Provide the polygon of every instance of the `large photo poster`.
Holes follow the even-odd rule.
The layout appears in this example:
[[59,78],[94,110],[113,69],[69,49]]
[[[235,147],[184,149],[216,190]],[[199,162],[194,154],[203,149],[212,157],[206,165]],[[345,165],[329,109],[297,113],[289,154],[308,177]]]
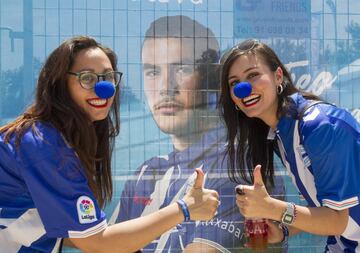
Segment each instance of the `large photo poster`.
[[[220,73],[220,58],[236,44],[247,39],[256,39],[272,47],[289,71],[296,87],[312,92],[327,101],[346,109],[360,122],[360,3],[356,0],[288,0],[65,0],[15,0],[0,2],[0,126],[11,121],[27,107],[32,100],[40,68],[51,51],[70,36],[82,34],[92,36],[114,50],[118,57],[118,68],[123,74],[120,86],[120,134],[116,140],[112,162],[114,195],[112,202],[105,208],[108,221],[114,223],[150,214],[182,198],[193,184],[196,176],[195,168],[201,167],[206,174],[205,187],[219,191],[221,204],[215,218],[206,222],[190,222],[178,225],[144,248],[142,252],[184,252],[201,248],[207,252],[250,252],[244,246],[245,240],[243,218],[236,205],[234,188],[237,184],[228,179],[228,158],[225,154],[227,133],[219,115]],[[271,191],[272,196],[305,205],[305,201],[293,185],[281,162],[276,160],[276,187]],[[325,238],[304,233],[291,239],[288,246],[288,252],[323,252]],[[268,246],[268,252],[285,252],[286,248],[279,244]],[[67,247],[63,252],[78,252]]]

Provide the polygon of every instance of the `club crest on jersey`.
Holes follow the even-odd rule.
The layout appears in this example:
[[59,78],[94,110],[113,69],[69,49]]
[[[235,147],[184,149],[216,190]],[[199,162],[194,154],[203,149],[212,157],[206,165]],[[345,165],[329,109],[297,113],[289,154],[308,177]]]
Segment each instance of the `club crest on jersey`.
[[77,210],[79,221],[81,224],[85,224],[90,223],[97,221],[96,212],[93,200],[87,196],[80,196],[77,201]]

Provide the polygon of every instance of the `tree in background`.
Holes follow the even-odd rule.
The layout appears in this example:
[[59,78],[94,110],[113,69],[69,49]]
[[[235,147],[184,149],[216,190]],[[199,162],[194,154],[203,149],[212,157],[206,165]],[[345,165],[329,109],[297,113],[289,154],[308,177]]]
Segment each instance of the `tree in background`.
[[15,117],[21,113],[25,108],[32,101],[32,97],[24,97],[24,85],[34,87],[37,80],[40,69],[42,64],[38,58],[34,58],[33,62],[34,80],[29,80],[25,83],[23,79],[24,67],[23,65],[15,69],[0,72],[0,92],[1,96],[0,105],[0,123],[3,124],[8,120]]
[[353,21],[346,27],[346,32],[348,32],[350,36],[350,40],[337,40],[336,47],[335,51],[328,46],[324,49],[324,53],[320,58],[321,63],[327,64],[331,63],[338,66],[338,70],[345,66],[351,63],[356,59],[360,58],[360,25]]

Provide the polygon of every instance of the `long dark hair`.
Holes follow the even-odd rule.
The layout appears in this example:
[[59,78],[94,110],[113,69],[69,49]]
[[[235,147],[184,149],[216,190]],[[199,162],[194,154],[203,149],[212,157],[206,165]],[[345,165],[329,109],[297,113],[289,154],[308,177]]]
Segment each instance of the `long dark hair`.
[[8,142],[14,133],[16,136],[15,143],[18,147],[22,137],[26,130],[31,126],[35,131],[35,124],[40,121],[50,123],[63,135],[67,142],[76,152],[85,170],[87,177],[89,186],[92,190],[101,207],[111,200],[112,194],[111,161],[111,157],[114,144],[114,138],[118,135],[120,126],[119,107],[119,88],[116,89],[115,97],[108,116],[103,120],[92,122],[84,111],[72,100],[67,87],[68,77],[67,73],[73,65],[76,57],[81,50],[92,48],[99,48],[106,54],[110,61],[113,69],[117,71],[117,58],[114,52],[110,49],[102,45],[92,38],[84,36],[78,36],[65,41],[49,55],[40,73],[36,90],[35,101],[27,109],[27,110],[14,121],[0,128],[0,133],[5,133],[5,141]]
[[278,95],[277,117],[279,118],[286,114],[291,104],[290,95],[299,92],[307,99],[320,100],[317,96],[300,90],[295,87],[287,70],[273,50],[265,44],[255,40],[247,40],[230,49],[221,59],[221,93],[219,103],[219,107],[226,126],[228,131],[227,138],[228,143],[227,150],[229,157],[228,173],[231,180],[240,183],[242,179],[249,183],[253,182],[253,167],[258,164],[262,165],[262,176],[268,189],[273,185],[274,168],[273,161],[273,153],[274,149],[273,142],[266,139],[270,128],[263,121],[257,118],[249,118],[241,110],[236,110],[235,105],[231,98],[228,80],[229,71],[236,59],[245,54],[253,54],[259,56],[269,68],[270,70],[275,72],[279,66],[282,70],[283,74],[283,92]]

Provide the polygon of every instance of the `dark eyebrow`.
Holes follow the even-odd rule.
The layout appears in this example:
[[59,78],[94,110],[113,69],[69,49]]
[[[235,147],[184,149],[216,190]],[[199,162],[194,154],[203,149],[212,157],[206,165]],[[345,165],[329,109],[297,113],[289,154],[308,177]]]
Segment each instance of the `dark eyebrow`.
[[155,69],[157,66],[153,64],[145,63],[143,65],[143,69]]
[[[78,71],[79,72],[89,72],[96,73],[94,69],[90,68],[85,68]],[[111,68],[107,68],[103,70],[102,73],[107,73],[113,71],[115,71]]]
[[195,59],[191,59],[185,58],[186,59],[181,59],[181,60],[177,62],[172,62],[168,64],[177,65],[181,65],[185,64],[188,65],[192,65],[196,64],[194,60]]
[[196,64],[193,59],[181,59],[181,60],[176,62],[162,63],[157,64],[157,65],[148,63],[144,63],[143,65],[143,69],[154,69],[158,67],[158,65],[169,64],[172,65],[185,65],[183,64],[190,65],[194,65]]
[[245,70],[243,73],[245,73],[257,68],[257,66],[253,67],[251,67]]
[[94,69],[88,68],[84,68],[82,69],[81,69],[78,71],[76,72],[94,72]]
[[112,71],[116,71],[112,69],[114,68],[107,68],[105,69],[104,69],[103,73],[107,73]]

